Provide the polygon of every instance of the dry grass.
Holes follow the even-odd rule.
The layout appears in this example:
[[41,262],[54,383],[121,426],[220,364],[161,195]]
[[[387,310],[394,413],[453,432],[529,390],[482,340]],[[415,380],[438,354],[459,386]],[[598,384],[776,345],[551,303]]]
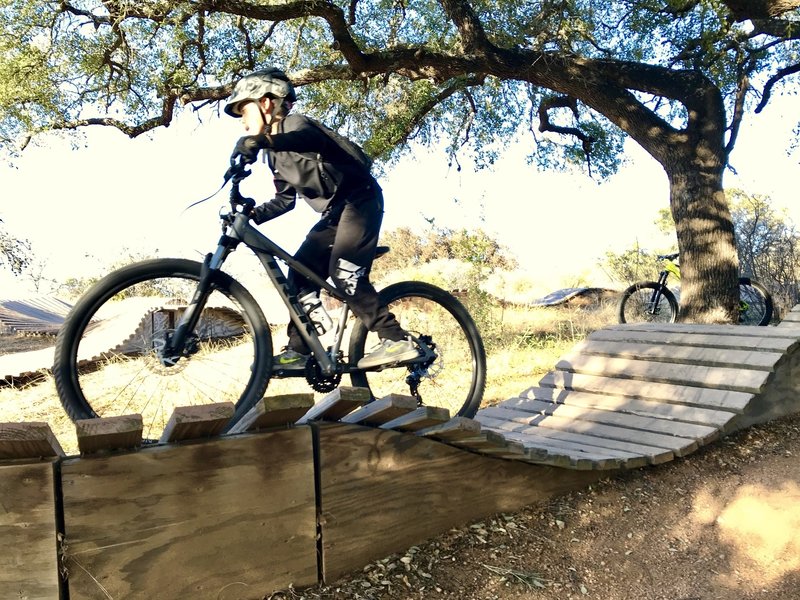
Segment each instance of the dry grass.
[[[614,306],[573,307],[565,306],[544,308],[512,307],[494,307],[486,314],[486,323],[481,324],[487,351],[488,373],[483,405],[488,406],[516,396],[537,383],[540,378],[550,370],[557,361],[590,332],[615,322]],[[0,422],[42,421],[48,423],[67,454],[77,453],[77,444],[74,427],[63,410],[57,396],[52,377],[45,371],[36,382],[0,388]],[[273,381],[268,391],[273,394],[288,391],[311,391],[302,381]],[[29,348],[31,340],[7,335],[0,337],[0,355],[4,347],[15,353],[21,347]],[[38,342],[43,346],[47,340],[43,339]]]

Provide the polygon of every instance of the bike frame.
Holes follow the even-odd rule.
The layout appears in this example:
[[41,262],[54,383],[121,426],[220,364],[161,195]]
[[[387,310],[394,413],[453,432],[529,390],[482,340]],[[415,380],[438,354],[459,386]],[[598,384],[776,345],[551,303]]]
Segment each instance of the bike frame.
[[[199,284],[170,341],[171,352],[179,355],[185,344],[188,332],[193,330],[211,290],[211,280],[214,272],[219,271],[227,258],[240,244],[244,244],[255,253],[287,308],[291,319],[298,329],[299,333],[311,350],[323,375],[330,376],[337,372],[337,357],[340,351],[348,316],[350,310],[345,297],[337,288],[321,278],[249,223],[250,217],[243,213],[234,213],[230,218],[215,252],[206,256]],[[300,304],[296,294],[278,263],[278,258],[343,304],[330,353],[326,352],[313,324]],[[297,376],[305,375],[301,371]]]

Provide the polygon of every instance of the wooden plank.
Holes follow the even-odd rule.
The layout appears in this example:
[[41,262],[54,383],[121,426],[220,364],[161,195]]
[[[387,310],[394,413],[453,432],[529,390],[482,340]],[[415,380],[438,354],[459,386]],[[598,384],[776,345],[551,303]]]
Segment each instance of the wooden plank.
[[768,377],[769,372],[741,369],[708,367],[600,357],[571,354],[558,361],[554,367],[558,370],[575,373],[630,379],[641,381],[658,382],[752,393],[759,393]]
[[329,394],[313,407],[301,418],[296,423],[303,424],[316,420],[334,421],[341,418],[370,401],[371,397],[368,389],[341,386]]
[[544,387],[559,387],[567,389],[588,392],[615,395],[689,405],[704,408],[711,408],[741,414],[753,398],[754,394],[725,390],[704,388],[657,382],[622,379],[561,371],[551,371],[540,380],[539,384]]
[[381,399],[371,402],[347,415],[340,420],[345,423],[358,424],[374,426],[379,426],[415,410],[418,406],[418,401],[414,398],[410,396],[396,394],[392,394]]
[[303,418],[314,406],[314,393],[296,393],[264,397],[246,414],[229,429],[228,433],[233,434],[257,430],[291,426]]
[[427,406],[421,406],[413,411],[391,420],[379,426],[384,429],[394,429],[399,431],[414,432],[447,422],[450,418],[449,412],[446,408]]
[[535,386],[523,391],[520,397],[533,400],[542,400],[604,410],[612,410],[617,412],[698,424],[720,429],[726,425],[733,416],[731,412],[685,405],[619,396],[576,391],[557,388],[548,388]]
[[454,417],[444,423],[418,430],[414,433],[417,435],[445,442],[451,442],[476,436],[481,430],[481,426],[477,421],[463,417]]
[[141,415],[123,415],[121,416],[81,420],[75,422],[79,451],[83,454],[88,454],[111,450],[125,450],[139,447],[142,442],[143,423]]
[[[479,411],[478,415],[482,423],[491,419],[494,427],[501,427],[497,421],[506,423],[502,428],[514,431],[521,431],[541,441],[543,447],[547,444],[551,444],[557,447],[557,442],[567,442],[593,448],[596,454],[607,451],[623,452],[630,456],[641,456],[648,464],[660,464],[672,460],[675,456],[673,451],[662,447],[646,445],[637,441],[625,441],[596,436],[591,434],[577,433],[544,427],[538,427],[538,421],[529,415],[508,409],[504,409],[497,407],[496,410]],[[628,467],[640,466],[634,462],[629,462]]]
[[670,450],[678,456],[683,456],[696,450],[700,444],[694,439],[635,430],[586,421],[576,421],[572,419],[559,417],[558,414],[550,415],[534,415],[517,410],[518,414],[512,419],[524,424],[595,436],[607,439],[641,444],[647,446]]
[[726,348],[722,349],[680,345],[676,344],[637,343],[595,340],[584,340],[573,348],[571,354],[587,354],[612,357],[714,367],[741,368],[768,371],[773,371],[775,364],[784,356],[782,352],[768,352]]
[[319,427],[321,492],[322,548],[324,579],[329,582],[374,560],[398,552],[457,526],[499,512],[509,512],[569,490],[580,489],[601,477],[600,471],[577,471],[491,458],[465,451],[415,435],[345,424],[328,424]]
[[66,459],[62,467],[66,556],[71,600],[115,598],[135,599],[224,598],[260,599],[291,584],[300,587],[317,584],[316,513],[311,428],[304,427],[274,432],[229,436],[193,443],[151,446],[134,453],[115,454],[89,459]]
[[23,423],[0,423],[0,459],[17,459],[64,456],[64,452],[48,424],[44,422],[27,422]]
[[775,352],[784,352],[797,343],[792,337],[756,337],[752,336],[703,334],[698,332],[690,333],[667,333],[651,330],[644,330],[605,328],[590,333],[587,339],[602,341],[611,341],[637,343],[654,343],[668,345],[677,345],[729,349],[737,350],[743,348],[760,351]]
[[54,491],[54,469],[52,461],[33,463],[0,465],[0,598],[7,599],[56,600],[60,599],[56,513]]
[[534,400],[523,398],[512,398],[499,404],[500,407],[544,415],[552,415],[556,414],[560,417],[594,422],[621,427],[694,439],[704,445],[718,438],[720,432],[719,428],[693,424],[656,417],[642,416],[584,407],[563,403],[553,403],[540,400]]
[[500,432],[483,429],[473,437],[467,438],[463,438],[449,442],[454,446],[489,456],[516,460],[529,458],[525,446],[507,438]]
[[[553,460],[556,454],[568,460],[571,468],[604,470],[621,468],[625,466],[626,460],[630,460],[635,466],[640,467],[649,463],[645,457],[635,453],[603,449],[574,442],[555,438],[547,438],[538,435],[539,431],[537,427],[528,427],[500,419],[495,419],[485,415],[479,415],[482,426],[488,429],[501,432],[508,438],[522,443],[525,447],[534,450],[544,450],[548,453],[546,460]],[[532,463],[537,459],[531,458]]]
[[221,434],[227,424],[233,416],[235,408],[233,402],[225,402],[203,405],[180,407],[175,409],[166,426],[159,441],[161,443],[175,442],[216,436]]
[[742,336],[754,338],[765,338],[769,337],[780,338],[792,338],[791,332],[782,331],[777,327],[730,325],[711,325],[676,323],[671,324],[667,323],[660,324],[656,323],[636,323],[634,324],[622,324],[610,325],[605,329],[616,330],[651,331],[657,331],[669,334],[679,334],[683,333],[707,335],[728,336]]

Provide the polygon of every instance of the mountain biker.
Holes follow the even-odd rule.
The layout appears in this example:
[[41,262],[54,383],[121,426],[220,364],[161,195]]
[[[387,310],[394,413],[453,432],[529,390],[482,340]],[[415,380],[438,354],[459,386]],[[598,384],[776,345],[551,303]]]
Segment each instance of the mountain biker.
[[[296,100],[295,88],[282,70],[271,67],[248,74],[237,82],[224,107],[226,114],[240,118],[247,134],[237,141],[230,163],[253,164],[262,150],[274,177],[275,197],[254,208],[252,220],[259,225],[293,209],[298,195],[322,216],[309,232],[294,257],[323,279],[330,277],[336,287],[348,296],[348,305],[369,330],[377,333],[382,342],[377,348],[359,360],[358,367],[364,368],[411,360],[419,355],[418,349],[386,306],[380,303],[377,292],[369,280],[369,272],[375,255],[383,213],[383,191],[368,170],[304,115],[290,112]],[[310,351],[290,318],[287,330],[289,341],[281,354],[275,357],[275,366],[284,369],[304,369]],[[287,278],[299,298],[310,291],[319,292],[319,288],[291,268]]]

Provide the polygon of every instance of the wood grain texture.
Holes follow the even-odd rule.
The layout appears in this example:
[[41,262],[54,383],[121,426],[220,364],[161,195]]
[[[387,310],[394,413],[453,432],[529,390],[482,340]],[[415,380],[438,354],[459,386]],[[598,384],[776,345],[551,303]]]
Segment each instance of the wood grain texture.
[[0,466],[0,598],[11,600],[22,598],[30,600],[59,600],[59,594],[55,503],[54,494],[54,469],[52,461],[26,464],[9,464]]
[[298,420],[298,424],[304,424],[315,420],[336,421],[367,403],[371,399],[369,390],[365,388],[360,388],[341,386],[331,392],[324,398],[310,409],[302,418]]
[[64,456],[64,452],[48,424],[44,422],[26,422],[24,423],[0,423],[0,460],[5,459],[46,458]]
[[81,454],[90,454],[104,451],[133,449],[141,445],[143,429],[142,415],[135,414],[93,419],[79,420],[75,422],[78,445]]
[[565,491],[583,488],[600,477],[600,472],[568,470],[482,456],[418,436],[354,425],[331,424],[320,426],[320,457],[323,565],[325,581],[333,581],[344,573],[361,568],[370,561],[404,549],[449,529],[498,512],[514,510]]
[[216,436],[220,434],[234,414],[234,404],[230,402],[181,407],[175,409],[166,426],[159,441],[162,443],[175,442]]
[[293,393],[265,397],[261,400],[237,422],[230,428],[229,433],[233,434],[248,431],[292,426],[305,415],[314,405],[314,393]]
[[278,589],[317,583],[315,494],[311,434],[308,427],[277,432],[249,434],[176,446],[155,446],[130,453],[64,461],[62,470],[70,600],[120,598],[129,600],[163,598],[260,599]]

